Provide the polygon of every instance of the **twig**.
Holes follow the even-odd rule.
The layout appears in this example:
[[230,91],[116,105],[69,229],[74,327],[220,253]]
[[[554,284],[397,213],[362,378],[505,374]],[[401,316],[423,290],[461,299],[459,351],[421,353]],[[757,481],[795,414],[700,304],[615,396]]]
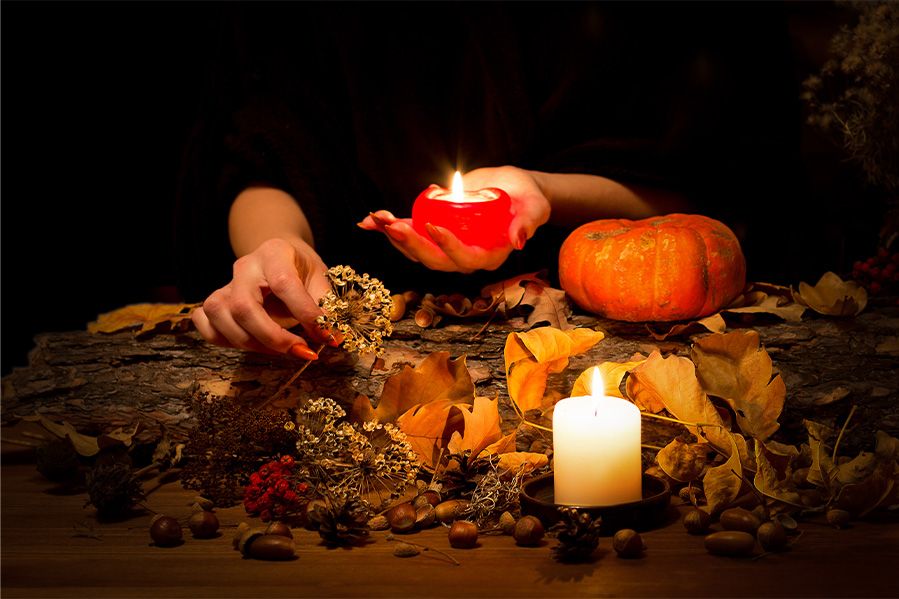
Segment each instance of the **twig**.
[[842,438],[848,426],[849,422],[853,416],[858,406],[853,405],[849,413],[846,418],[837,438],[834,445],[832,456],[832,461],[836,461],[837,455],[837,451]]
[[[300,377],[305,370],[314,360],[309,360],[304,363],[302,367],[296,372],[282,385],[281,385],[277,391],[256,407],[258,408],[263,408],[276,399]],[[320,353],[324,348],[326,344],[322,343],[316,351],[316,354]]]

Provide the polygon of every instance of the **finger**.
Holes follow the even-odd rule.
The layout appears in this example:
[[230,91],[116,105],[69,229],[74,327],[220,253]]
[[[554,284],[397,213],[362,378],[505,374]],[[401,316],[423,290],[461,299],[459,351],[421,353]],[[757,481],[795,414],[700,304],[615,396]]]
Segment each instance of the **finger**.
[[476,246],[470,246],[462,243],[450,230],[427,223],[426,228],[429,234],[435,241],[443,252],[455,263],[459,272],[469,273],[478,269],[495,270],[505,261],[511,251],[509,247],[489,250]]
[[232,314],[234,303],[230,288],[226,287],[212,294],[203,304],[202,311],[194,322],[198,324],[198,328],[206,339],[216,344],[264,353],[272,354],[285,352],[289,346],[295,342],[302,342],[301,338],[288,334],[293,339],[283,346],[285,348],[267,346],[262,343],[236,321]]
[[529,239],[533,234],[527,225],[525,217],[524,219],[521,215],[516,215],[512,220],[509,226],[508,233],[511,244],[516,250],[522,250]]
[[427,267],[433,270],[452,272],[459,270],[457,266],[434,242],[420,235],[407,223],[403,221],[397,221],[385,229],[392,240],[401,246],[404,253],[410,254]]
[[202,337],[208,342],[225,347],[234,347],[231,343],[213,327],[205,311],[200,307],[193,311],[191,315],[191,319],[195,327]]
[[[322,313],[317,301],[313,297],[301,278],[299,273],[293,264],[277,261],[267,261],[262,268],[266,282],[273,295],[281,301],[293,317],[300,323],[307,335],[319,339],[326,338],[315,321]],[[328,291],[321,286],[327,285],[327,281],[321,269],[316,269],[316,274],[307,276],[308,284],[313,286],[319,297],[324,295]]]
[[405,244],[407,243],[408,237],[406,233],[393,226],[384,227],[384,232],[388,238],[388,241],[408,259],[414,262],[420,262],[418,258],[405,248]]
[[[322,263],[319,269],[318,267],[314,273],[306,277],[306,290],[310,297],[315,303],[319,315],[323,314],[321,307],[321,299],[332,292],[331,284],[326,274],[326,267]],[[320,343],[328,343],[335,347],[339,345],[339,341],[333,332],[325,325],[319,324],[317,315],[315,322],[303,323],[307,335],[315,339]]]

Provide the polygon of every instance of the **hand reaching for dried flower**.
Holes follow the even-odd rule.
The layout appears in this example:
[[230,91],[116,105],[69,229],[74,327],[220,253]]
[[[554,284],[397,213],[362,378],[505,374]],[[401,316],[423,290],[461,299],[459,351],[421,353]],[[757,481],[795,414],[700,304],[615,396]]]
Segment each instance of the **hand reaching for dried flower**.
[[[329,340],[329,333],[321,328],[315,321],[323,313],[318,304],[320,299],[332,290],[326,275],[327,268],[312,248],[300,239],[289,241],[278,237],[264,242],[255,249],[237,260],[234,265],[232,281],[209,296],[200,308],[194,311],[192,318],[199,332],[206,340],[216,344],[267,353],[291,353],[303,359],[314,359],[318,356],[306,343],[320,344]],[[298,325],[302,326],[305,338],[287,329]]]

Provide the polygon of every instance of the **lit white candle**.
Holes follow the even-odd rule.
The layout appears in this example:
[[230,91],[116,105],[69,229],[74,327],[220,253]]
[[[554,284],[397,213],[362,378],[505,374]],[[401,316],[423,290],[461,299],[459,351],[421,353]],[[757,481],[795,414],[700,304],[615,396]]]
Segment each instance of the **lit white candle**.
[[608,506],[642,500],[641,425],[639,409],[632,403],[621,398],[605,396],[601,376],[597,367],[593,374],[591,396],[565,398],[555,405],[553,419],[554,465],[554,503],[562,505],[595,506]]

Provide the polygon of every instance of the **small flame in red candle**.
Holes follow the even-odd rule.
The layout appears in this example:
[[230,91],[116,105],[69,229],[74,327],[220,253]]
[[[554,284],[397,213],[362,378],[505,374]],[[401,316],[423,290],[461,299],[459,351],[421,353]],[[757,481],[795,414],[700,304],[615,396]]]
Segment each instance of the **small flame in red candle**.
[[465,202],[465,192],[460,171],[455,171],[453,178],[451,190],[453,202]]

